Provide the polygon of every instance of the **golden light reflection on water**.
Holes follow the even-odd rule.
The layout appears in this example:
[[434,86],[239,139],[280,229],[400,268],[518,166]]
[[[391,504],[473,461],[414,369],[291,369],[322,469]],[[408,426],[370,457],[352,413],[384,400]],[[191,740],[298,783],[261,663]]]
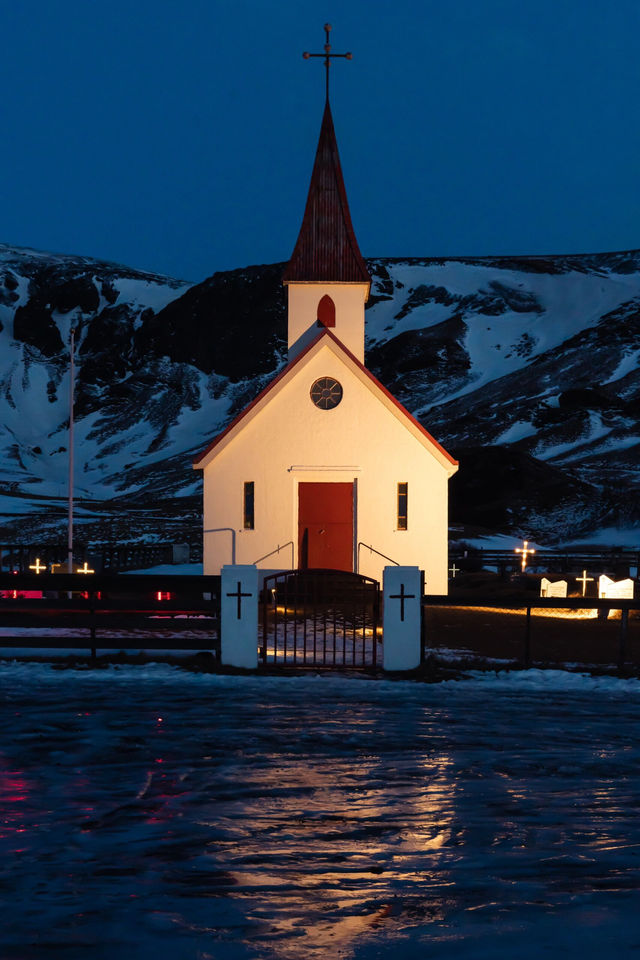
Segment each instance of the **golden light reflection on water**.
[[552,681],[530,692],[518,678],[433,685],[320,678],[215,678],[215,683],[139,682],[127,694],[121,682],[63,677],[66,691],[76,682],[96,706],[96,713],[81,713],[60,696],[60,681],[38,689],[23,717],[6,713],[0,769],[0,810],[13,833],[4,842],[27,849],[6,860],[14,906],[22,898],[25,911],[5,910],[2,929],[14,956],[32,955],[32,929],[42,930],[42,950],[76,957],[79,942],[88,945],[82,956],[259,957],[263,960],[353,960],[357,957],[441,955],[448,948],[474,956],[480,930],[487,934],[478,953],[489,957],[501,930],[516,929],[516,938],[494,954],[517,956],[519,933],[556,915],[569,930],[579,930],[592,909],[627,904],[618,927],[635,918],[633,897],[638,888],[640,846],[633,819],[637,811],[640,708],[634,684],[605,693],[598,684]]
[[[351,957],[354,947],[400,919],[407,925],[407,911],[400,903],[417,896],[420,906],[414,906],[416,922],[425,922],[425,910],[432,919],[442,915],[441,898],[449,883],[446,872],[432,860],[452,837],[456,786],[450,774],[453,761],[444,754],[433,753],[390,768],[381,757],[333,758],[329,765],[314,762],[304,765],[273,762],[277,769],[263,768],[262,782],[252,779],[251,789],[261,794],[260,799],[240,801],[226,810],[226,818],[232,828],[237,819],[254,824],[251,835],[210,844],[211,855],[233,878],[233,895],[243,897],[254,920],[269,921],[267,940],[277,941],[277,957]],[[275,796],[272,778],[277,777]]]

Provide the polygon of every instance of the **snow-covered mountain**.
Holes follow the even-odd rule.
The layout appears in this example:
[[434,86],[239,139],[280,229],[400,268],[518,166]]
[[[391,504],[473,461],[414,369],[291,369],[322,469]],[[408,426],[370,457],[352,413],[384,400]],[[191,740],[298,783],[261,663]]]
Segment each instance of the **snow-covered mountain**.
[[[286,317],[281,264],[218,273],[197,286],[81,257],[58,256],[0,245],[0,509],[3,538],[51,538],[63,524],[66,492],[70,326],[77,328],[76,475],[79,520],[90,538],[195,538],[199,527],[200,477],[190,467],[192,456],[273,376],[286,359]],[[638,523],[640,475],[640,250],[614,254],[546,257],[425,260],[376,259],[368,262],[374,278],[367,313],[367,362],[371,369],[462,463],[452,490],[452,519],[554,541],[604,525]]]

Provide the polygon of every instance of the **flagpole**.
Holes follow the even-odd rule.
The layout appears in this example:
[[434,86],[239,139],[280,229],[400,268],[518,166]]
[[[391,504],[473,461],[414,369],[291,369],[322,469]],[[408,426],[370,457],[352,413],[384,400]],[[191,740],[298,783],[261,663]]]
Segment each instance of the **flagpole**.
[[69,449],[68,464],[69,471],[68,482],[68,536],[67,573],[73,573],[73,510],[74,488],[74,390],[75,368],[75,329],[72,323],[70,331],[70,375],[69,398],[69,428],[68,445]]

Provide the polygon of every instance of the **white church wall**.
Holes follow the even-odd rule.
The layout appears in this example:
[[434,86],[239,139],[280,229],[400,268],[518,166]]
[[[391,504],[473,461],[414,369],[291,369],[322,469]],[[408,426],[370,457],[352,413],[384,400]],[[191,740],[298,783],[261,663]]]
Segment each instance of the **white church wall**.
[[[241,428],[205,468],[204,529],[233,527],[236,563],[253,563],[290,540],[295,545],[259,563],[260,567],[287,569],[298,564],[298,483],[308,481],[357,482],[357,514],[355,519],[354,542],[362,541],[402,565],[415,565],[425,570],[428,593],[447,593],[447,470],[334,351],[325,346],[309,358],[290,381],[272,392],[266,405],[245,417]],[[223,563],[231,563],[231,533],[204,534],[204,572],[216,574]],[[343,400],[334,410],[318,410],[308,393],[315,378],[333,376],[343,385]],[[243,482],[255,483],[255,530],[243,530]],[[387,560],[361,547],[359,572],[379,579]],[[397,483],[408,482],[408,530],[397,530]]]
[[349,284],[339,283],[288,283],[288,343],[290,360],[303,350],[318,334],[317,309],[320,299],[326,294],[334,301],[336,312],[336,324],[334,328],[330,328],[336,336],[360,361],[364,363],[364,307],[368,294],[368,284],[362,283]]

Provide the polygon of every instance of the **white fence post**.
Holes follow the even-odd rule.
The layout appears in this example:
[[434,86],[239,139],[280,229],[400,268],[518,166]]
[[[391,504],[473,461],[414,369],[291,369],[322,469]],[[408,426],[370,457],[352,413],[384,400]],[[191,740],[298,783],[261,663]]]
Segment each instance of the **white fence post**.
[[411,670],[417,668],[421,661],[421,589],[422,581],[420,568],[412,566],[388,566],[384,568],[383,581],[383,665],[385,670],[392,671]]
[[221,572],[221,661],[223,665],[248,669],[256,669],[258,662],[258,574],[256,565],[223,565]]

